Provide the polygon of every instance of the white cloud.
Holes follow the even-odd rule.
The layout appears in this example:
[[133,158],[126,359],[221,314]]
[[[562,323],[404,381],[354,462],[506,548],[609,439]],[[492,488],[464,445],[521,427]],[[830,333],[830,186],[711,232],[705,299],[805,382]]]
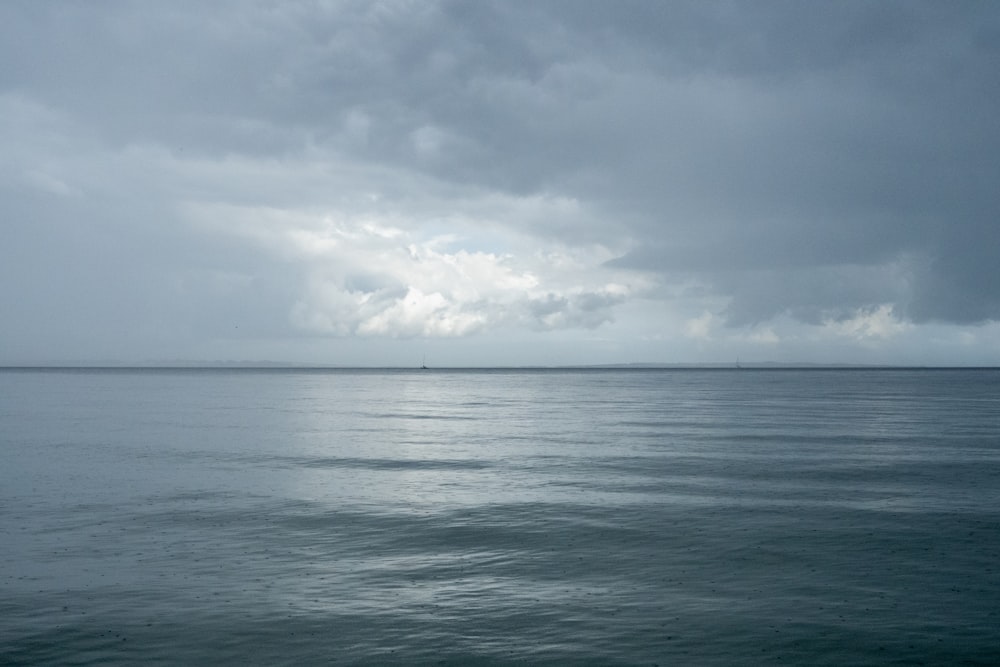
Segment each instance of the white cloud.
[[[348,211],[326,212],[190,203],[184,209],[189,220],[205,233],[244,238],[282,263],[294,265],[303,278],[298,299],[290,306],[289,321],[301,331],[334,336],[443,337],[463,336],[497,327],[525,327],[532,329],[594,328],[613,319],[613,309],[630,296],[629,272],[612,270],[602,266],[611,253],[600,247],[569,247],[535,242],[533,251],[527,251],[527,240],[511,234],[504,241],[519,251],[505,253],[467,250],[460,234],[431,235],[421,221],[396,213],[358,215]],[[483,212],[482,203],[470,207]]]
[[487,320],[486,314],[482,312],[463,312],[461,302],[449,300],[439,292],[425,294],[417,288],[409,287],[407,293],[379,312],[361,322],[355,331],[361,335],[446,337],[466,335],[481,329]]
[[898,319],[891,304],[884,304],[876,307],[864,309],[858,309],[853,317],[841,320],[828,320],[824,321],[824,327],[832,331],[837,335],[862,341],[874,339],[881,340],[892,338],[909,329],[912,325]]
[[688,337],[703,340],[711,340],[713,331],[718,323],[719,318],[706,310],[700,316],[689,319],[685,322],[685,332]]
[[759,344],[768,345],[776,345],[780,343],[782,339],[774,330],[771,326],[764,326],[754,328],[747,337],[749,341]]

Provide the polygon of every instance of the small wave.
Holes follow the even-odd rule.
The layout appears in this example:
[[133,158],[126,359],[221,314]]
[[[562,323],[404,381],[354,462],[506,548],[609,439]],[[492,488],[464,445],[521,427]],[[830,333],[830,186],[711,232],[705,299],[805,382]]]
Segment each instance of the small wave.
[[282,459],[289,465],[293,467],[380,470],[463,470],[468,469],[475,470],[488,468],[492,465],[489,461],[458,459],[399,459],[344,457],[297,457]]

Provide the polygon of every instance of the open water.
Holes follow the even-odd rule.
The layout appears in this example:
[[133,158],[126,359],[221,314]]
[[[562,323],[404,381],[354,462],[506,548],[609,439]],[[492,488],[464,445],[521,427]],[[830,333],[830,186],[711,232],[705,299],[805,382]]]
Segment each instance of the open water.
[[282,370],[0,369],[0,663],[101,665],[464,664],[732,665],[737,664],[1000,664],[1000,370]]

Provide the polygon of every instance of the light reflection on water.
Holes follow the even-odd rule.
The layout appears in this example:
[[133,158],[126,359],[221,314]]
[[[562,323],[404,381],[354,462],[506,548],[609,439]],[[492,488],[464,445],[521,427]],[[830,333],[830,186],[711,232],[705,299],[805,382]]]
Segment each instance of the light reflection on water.
[[0,502],[0,663],[282,663],[557,662],[611,664],[775,662],[848,663],[994,661],[999,655],[1000,574],[1000,373],[987,371],[603,371],[350,371],[0,371]]

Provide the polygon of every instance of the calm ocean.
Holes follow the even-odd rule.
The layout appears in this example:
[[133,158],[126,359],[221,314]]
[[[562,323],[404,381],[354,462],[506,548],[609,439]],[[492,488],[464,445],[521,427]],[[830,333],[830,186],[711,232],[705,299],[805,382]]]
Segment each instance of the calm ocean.
[[750,664],[1000,664],[1000,370],[356,370],[2,369],[0,378],[0,663],[90,665],[468,664],[721,665]]

